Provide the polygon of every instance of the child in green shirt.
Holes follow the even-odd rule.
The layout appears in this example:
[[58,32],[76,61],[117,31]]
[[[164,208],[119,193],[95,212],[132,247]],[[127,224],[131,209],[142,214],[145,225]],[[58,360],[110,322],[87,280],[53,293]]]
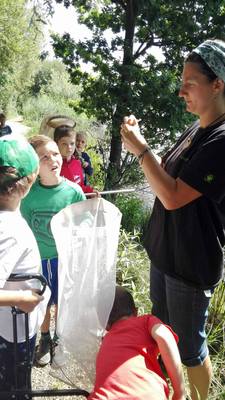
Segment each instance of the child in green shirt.
[[36,238],[41,256],[43,273],[47,280],[51,290],[51,296],[44,321],[41,327],[41,337],[36,354],[36,364],[42,366],[47,365],[50,361],[50,356],[51,338],[49,329],[50,325],[50,310],[51,304],[55,304],[55,315],[57,315],[58,281],[58,258],[56,246],[50,227],[50,222],[53,216],[68,205],[85,200],[85,196],[80,186],[60,176],[62,162],[62,158],[57,145],[51,138],[43,135],[37,135],[30,138],[30,143],[36,151],[39,158],[40,165],[39,176],[26,198],[21,202],[21,212],[31,228]]

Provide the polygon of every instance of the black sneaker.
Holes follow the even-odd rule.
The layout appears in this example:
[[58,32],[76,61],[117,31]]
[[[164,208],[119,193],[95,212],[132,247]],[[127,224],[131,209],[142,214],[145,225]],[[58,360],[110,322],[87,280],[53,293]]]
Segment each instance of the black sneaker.
[[38,366],[44,366],[50,363],[51,359],[51,339],[50,335],[43,336],[43,334],[40,339],[39,343],[36,349],[35,358],[35,364]]
[[54,335],[52,340],[53,344],[53,347],[56,347],[59,343],[59,338],[56,332],[54,332]]

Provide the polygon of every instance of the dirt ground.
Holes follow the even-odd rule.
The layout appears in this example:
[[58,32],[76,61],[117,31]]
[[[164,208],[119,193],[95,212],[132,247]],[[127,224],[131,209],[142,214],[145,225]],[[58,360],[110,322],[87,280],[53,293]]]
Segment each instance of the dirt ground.
[[[75,387],[91,392],[92,385],[81,369],[76,364],[74,360],[70,360],[68,364],[60,370],[55,370],[49,365],[42,367],[38,367],[34,366],[32,369],[32,390],[41,390],[54,389],[57,394],[57,390],[71,389]],[[84,400],[86,396],[77,396],[73,395],[61,396],[57,396],[57,395],[49,397],[42,395],[44,396],[40,398],[44,400],[50,399],[61,400],[59,399],[72,400]],[[54,311],[52,306],[51,321],[51,327],[50,325],[51,334],[53,337],[54,329]],[[40,332],[37,338],[37,345],[39,341]],[[33,397],[33,399],[38,399],[41,397]],[[68,382],[72,381],[71,384]]]

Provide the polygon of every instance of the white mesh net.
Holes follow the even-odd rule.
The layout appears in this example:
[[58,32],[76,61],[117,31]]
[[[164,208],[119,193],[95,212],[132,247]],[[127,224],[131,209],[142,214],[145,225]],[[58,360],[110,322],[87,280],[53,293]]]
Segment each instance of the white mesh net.
[[[116,283],[116,256],[118,244],[121,213],[113,204],[101,198],[95,198],[89,200],[70,205],[53,217],[51,224],[52,231],[56,242],[59,258],[59,277],[58,312],[57,333],[60,339],[60,344],[56,349],[53,365],[65,369],[70,364],[74,366],[76,362],[90,378],[94,379],[95,359],[101,338],[107,323],[108,317],[113,303]],[[72,376],[74,369],[76,375],[76,368],[67,368],[70,374],[69,379],[76,385],[76,376]]]

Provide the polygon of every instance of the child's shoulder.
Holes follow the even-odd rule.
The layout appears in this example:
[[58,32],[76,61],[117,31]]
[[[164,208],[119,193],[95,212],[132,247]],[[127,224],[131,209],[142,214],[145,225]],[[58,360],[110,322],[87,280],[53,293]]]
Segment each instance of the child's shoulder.
[[63,183],[62,183],[64,188],[69,190],[72,191],[73,191],[80,194],[85,198],[85,196],[81,187],[81,186],[76,183],[71,181],[66,178],[63,178]]
[[67,179],[68,178],[63,177],[63,186],[67,187],[80,191],[81,187],[76,183]]
[[90,159],[90,157],[87,152],[82,152],[81,154],[83,159],[84,158],[85,159],[86,158]]
[[135,317],[137,318],[137,324],[139,320],[139,323],[147,326],[149,331],[150,329],[151,331],[151,327],[152,329],[154,325],[163,324],[163,322],[157,317],[151,314],[145,314],[143,315]]

